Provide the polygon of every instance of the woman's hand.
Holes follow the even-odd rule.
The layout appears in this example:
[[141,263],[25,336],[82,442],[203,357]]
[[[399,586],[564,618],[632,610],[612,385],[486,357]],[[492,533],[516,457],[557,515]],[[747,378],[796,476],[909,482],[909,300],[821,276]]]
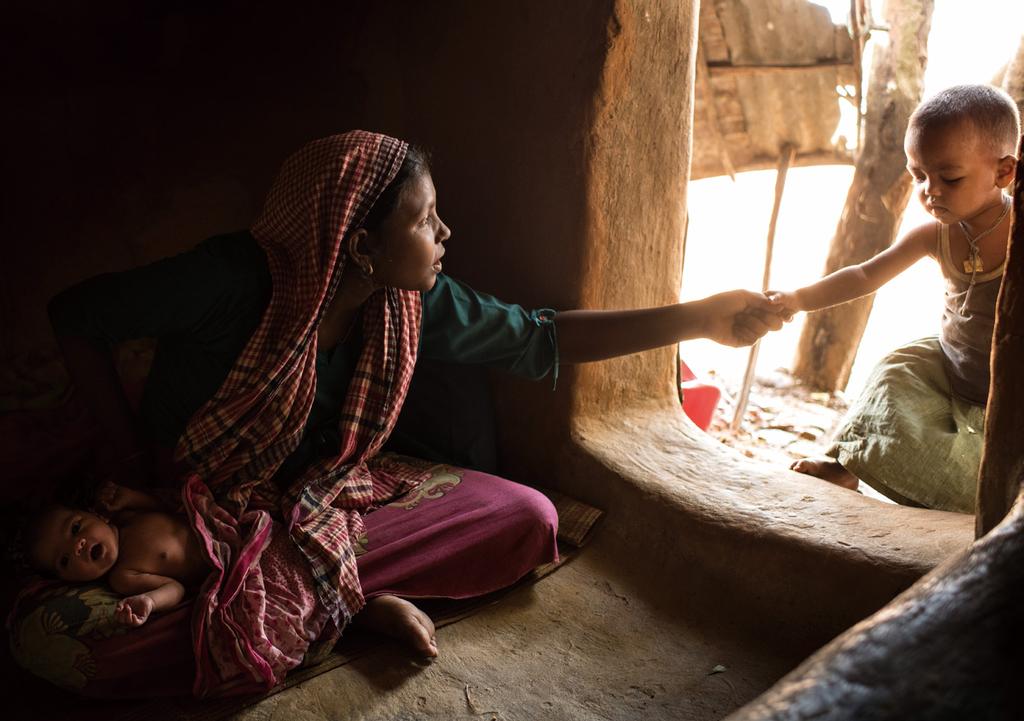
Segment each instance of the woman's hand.
[[154,608],[155,602],[150,595],[143,593],[122,599],[118,604],[115,610],[115,620],[124,625],[135,627],[143,625],[148,619]]
[[785,321],[782,311],[768,298],[763,294],[745,290],[733,290],[711,296],[698,302],[701,306],[704,322],[702,335],[721,344],[734,347],[750,345],[770,331],[780,329]]

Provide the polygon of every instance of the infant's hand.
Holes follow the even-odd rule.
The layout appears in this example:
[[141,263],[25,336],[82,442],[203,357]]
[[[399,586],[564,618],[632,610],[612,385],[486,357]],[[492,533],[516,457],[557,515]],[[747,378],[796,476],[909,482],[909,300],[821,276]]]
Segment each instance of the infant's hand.
[[110,481],[104,481],[100,485],[96,493],[96,509],[107,514],[113,514],[124,509],[126,495],[124,487]]
[[154,605],[153,599],[147,593],[123,598],[118,604],[115,610],[115,620],[124,625],[136,627],[145,623],[153,609]]

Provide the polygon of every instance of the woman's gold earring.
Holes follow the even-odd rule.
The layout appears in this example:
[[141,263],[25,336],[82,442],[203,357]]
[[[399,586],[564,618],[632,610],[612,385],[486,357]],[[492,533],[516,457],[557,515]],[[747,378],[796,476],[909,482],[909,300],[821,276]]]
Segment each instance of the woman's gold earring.
[[373,274],[374,270],[372,265],[368,260],[365,263],[360,265],[360,269],[362,273],[365,277],[369,279]]

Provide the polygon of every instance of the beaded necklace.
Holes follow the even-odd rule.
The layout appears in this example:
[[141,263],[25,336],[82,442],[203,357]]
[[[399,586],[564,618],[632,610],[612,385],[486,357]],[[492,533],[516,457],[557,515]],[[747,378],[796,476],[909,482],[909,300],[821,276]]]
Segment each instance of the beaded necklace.
[[970,257],[963,261],[964,273],[970,272],[970,279],[968,288],[964,295],[964,299],[959,310],[961,317],[966,308],[970,292],[974,288],[977,272],[984,272],[984,265],[981,258],[978,242],[997,228],[1006,217],[1012,204],[1010,198],[1003,196],[1003,210],[995,222],[988,228],[972,238],[967,229],[966,223],[962,220],[957,223],[968,244]]

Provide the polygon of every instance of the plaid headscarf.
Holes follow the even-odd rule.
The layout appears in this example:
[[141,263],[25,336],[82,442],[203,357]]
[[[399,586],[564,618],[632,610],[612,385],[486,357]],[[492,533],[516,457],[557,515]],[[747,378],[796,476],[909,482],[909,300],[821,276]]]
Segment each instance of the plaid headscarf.
[[[273,294],[261,322],[217,393],[192,417],[176,449],[175,458],[185,463],[212,491],[220,507],[241,520],[254,496],[272,486],[271,477],[299,443],[315,396],[318,324],[333,298],[348,259],[343,240],[358,226],[401,166],[408,147],[403,141],[377,134],[355,131],[311,142],[285,161],[252,232],[267,255]],[[281,505],[290,534],[309,562],[319,595],[339,629],[364,605],[350,540],[362,533],[362,513],[415,486],[424,476],[423,469],[387,464],[387,469],[368,466],[392,430],[405,397],[416,360],[421,318],[420,293],[383,287],[372,294],[362,306],[363,347],[340,416],[340,455],[314,463],[291,487]]]

